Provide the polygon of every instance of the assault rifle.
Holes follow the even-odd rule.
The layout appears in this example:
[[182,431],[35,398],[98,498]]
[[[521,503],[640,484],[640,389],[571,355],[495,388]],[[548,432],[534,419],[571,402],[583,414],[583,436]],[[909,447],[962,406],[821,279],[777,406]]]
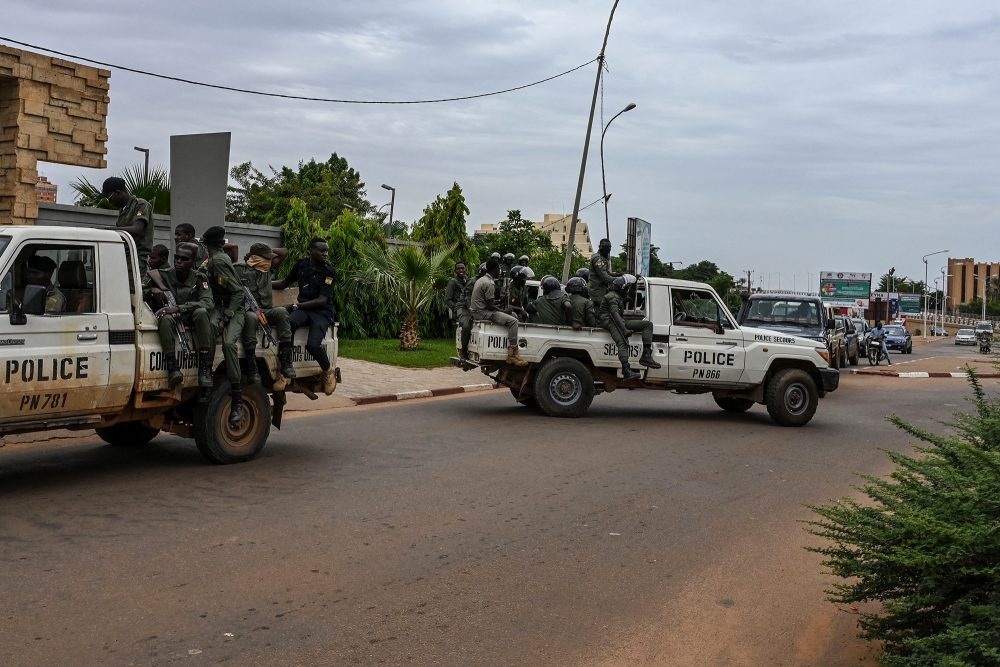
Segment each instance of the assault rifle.
[[272,346],[278,347],[278,343],[268,322],[265,314],[253,295],[247,284],[242,285],[246,301],[246,310],[255,314],[259,325],[266,339]]
[[[162,277],[158,271],[154,269],[147,272],[147,277],[163,294],[167,302],[167,306],[161,308],[154,313],[158,319],[164,316],[163,311],[167,308],[179,308],[173,293],[165,284]],[[183,349],[188,353],[195,353],[195,348],[191,336],[179,312],[172,315],[180,338]]]

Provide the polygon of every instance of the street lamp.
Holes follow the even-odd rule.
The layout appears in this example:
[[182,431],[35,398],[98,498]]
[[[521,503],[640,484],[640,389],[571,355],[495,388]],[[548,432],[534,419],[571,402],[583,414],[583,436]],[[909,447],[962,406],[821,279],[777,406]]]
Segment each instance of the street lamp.
[[391,199],[389,205],[390,205],[389,222],[391,224],[393,220],[394,214],[394,206],[395,188],[386,184],[382,184],[381,187],[391,192]]
[[148,182],[148,177],[149,157],[150,149],[136,146],[135,145],[134,150],[144,153],[144,179]]
[[942,294],[941,303],[941,315],[940,326],[944,330],[947,300],[947,278],[952,277],[954,274],[946,274],[947,267],[941,267],[941,290]]
[[606,226],[606,234],[605,238],[610,238],[609,225],[609,221],[607,203],[609,196],[607,193],[606,185],[603,147],[605,134],[613,121],[619,116],[637,107],[635,103],[629,103],[628,105],[612,117],[604,127],[601,137],[600,146],[600,153],[602,176],[602,191],[604,195],[604,210]]
[[929,305],[928,298],[929,298],[928,291],[928,263],[927,258],[934,255],[946,253],[950,250],[943,250],[930,253],[922,257],[922,260],[925,265],[925,273],[924,290],[925,294],[924,303],[924,320],[923,335],[925,342],[927,338],[927,313]]

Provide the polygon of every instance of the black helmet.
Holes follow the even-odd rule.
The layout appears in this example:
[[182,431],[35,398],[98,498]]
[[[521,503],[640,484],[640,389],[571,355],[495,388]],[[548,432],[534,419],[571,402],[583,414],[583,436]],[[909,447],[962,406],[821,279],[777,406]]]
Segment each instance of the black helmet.
[[585,280],[579,276],[575,276],[570,278],[565,287],[565,291],[571,294],[584,294],[587,290],[587,285]]
[[585,281],[589,281],[590,270],[587,268],[579,268],[575,275],[581,278]]
[[561,284],[558,279],[551,275],[547,275],[542,279],[541,284],[542,293],[548,298],[553,299],[558,298],[562,294]]
[[484,262],[480,264],[478,274],[480,277],[486,274],[486,263]]
[[515,261],[515,254],[508,252],[503,257],[503,262],[508,265],[513,265]]
[[615,278],[612,283],[612,289],[619,292],[626,292],[636,285],[636,277],[630,274],[624,274]]
[[523,285],[527,280],[535,278],[532,270],[524,266],[516,265],[511,268],[510,275],[511,280]]
[[529,257],[526,255],[522,255],[518,260],[518,264],[522,266],[527,266],[529,261]]
[[501,256],[499,252],[493,252],[490,257],[499,260],[501,259]]

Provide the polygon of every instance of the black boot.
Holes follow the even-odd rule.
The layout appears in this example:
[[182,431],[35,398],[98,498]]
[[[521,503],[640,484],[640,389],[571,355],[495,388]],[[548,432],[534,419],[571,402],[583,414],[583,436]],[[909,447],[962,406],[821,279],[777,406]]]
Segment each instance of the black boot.
[[166,360],[166,366],[168,373],[168,388],[172,390],[174,389],[183,382],[183,375],[179,368],[177,356],[173,354],[168,354]]
[[256,361],[255,350],[255,346],[244,349],[245,355],[242,360],[245,364],[245,372],[248,384],[261,384],[261,378]]
[[231,408],[228,420],[231,425],[237,425],[244,419],[244,408],[242,400],[242,392],[240,387],[236,386],[231,389]]
[[623,379],[626,380],[637,379],[641,377],[641,373],[632,369],[629,364],[627,360],[622,363],[622,371]]
[[652,358],[651,345],[643,345],[642,353],[638,362],[641,365],[649,368],[658,369],[662,366]]
[[288,379],[294,379],[296,376],[292,360],[292,344],[289,342],[279,344],[278,352],[280,367],[280,371],[283,376]]
[[214,387],[212,361],[213,361],[214,351],[210,349],[203,349],[198,351],[198,382],[200,387]]

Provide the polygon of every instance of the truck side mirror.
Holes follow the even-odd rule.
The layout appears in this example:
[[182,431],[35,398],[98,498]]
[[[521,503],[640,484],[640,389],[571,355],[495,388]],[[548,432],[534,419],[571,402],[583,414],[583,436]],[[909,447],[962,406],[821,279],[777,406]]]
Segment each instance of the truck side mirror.
[[832,319],[828,319],[826,323],[826,329],[832,331],[836,329],[836,322]]
[[25,325],[27,322],[27,318],[23,311],[21,302],[14,297],[13,290],[9,290],[6,294],[6,299],[9,309],[9,321],[11,325]]
[[46,302],[46,288],[39,285],[26,285],[23,296],[23,301],[21,305],[22,310],[24,314],[40,315],[44,314]]

